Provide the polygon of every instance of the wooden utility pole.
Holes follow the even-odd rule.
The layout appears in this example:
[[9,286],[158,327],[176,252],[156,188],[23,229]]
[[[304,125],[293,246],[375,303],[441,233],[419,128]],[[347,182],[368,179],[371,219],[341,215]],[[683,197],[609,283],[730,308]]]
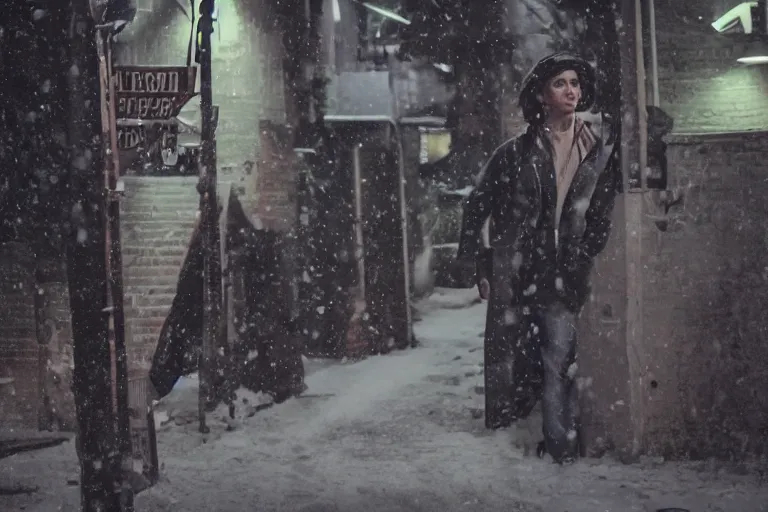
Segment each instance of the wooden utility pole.
[[208,404],[214,397],[214,365],[216,361],[216,350],[222,306],[220,246],[220,238],[218,218],[216,151],[215,126],[212,89],[211,37],[213,30],[213,14],[215,6],[215,0],[201,0],[200,5],[200,19],[198,23],[199,60],[201,76],[201,106],[202,120],[201,141],[202,145],[199,190],[201,197],[204,262],[204,296],[202,348],[199,366],[199,395],[198,399],[199,429],[201,433],[208,433],[209,429],[206,423],[206,411]]
[[[103,51],[104,35],[97,25],[103,16],[96,16],[86,0],[73,2],[69,49],[71,58],[68,72],[69,115],[68,138],[71,154],[70,182],[74,200],[71,237],[67,244],[67,266],[72,324],[74,365],[73,384],[78,423],[77,445],[81,468],[81,510],[87,512],[109,510],[124,512],[133,510],[133,497],[129,487],[123,485],[123,461],[126,453],[130,456],[127,415],[127,384],[121,317],[115,318],[114,300],[118,297],[118,316],[122,305],[121,282],[110,269],[119,269],[119,244],[117,266],[113,257],[115,246],[111,241],[119,239],[119,233],[107,233],[110,224],[119,221],[110,217],[115,208],[106,196],[105,181],[112,181],[117,171],[111,162],[113,152],[105,101],[108,97],[108,55]],[[110,336],[110,324],[115,334]]]
[[622,0],[621,7],[622,30],[618,33],[621,58],[622,122],[621,164],[624,186],[626,273],[626,310],[625,329],[630,401],[630,414],[634,432],[630,454],[633,458],[641,453],[644,434],[644,387],[643,378],[645,371],[643,329],[643,278],[642,274],[643,258],[642,237],[646,180],[647,141],[645,76],[643,53],[641,0]]
[[596,259],[591,301],[586,306],[580,318],[579,372],[587,384],[582,391],[582,439],[584,451],[591,456],[600,456],[611,449],[624,461],[633,461],[643,451],[645,407],[645,351],[643,335],[643,251],[642,242],[644,207],[646,188],[642,170],[646,167],[646,106],[644,68],[642,53],[642,18],[640,14],[640,0],[615,0],[612,4],[600,3],[594,7],[605,41],[601,57],[607,80],[602,86],[602,106],[620,122],[620,163],[623,191],[617,198],[612,218],[613,227],[606,248]]
[[102,135],[102,160],[104,181],[105,249],[105,263],[107,274],[107,304],[105,310],[109,315],[109,342],[111,353],[112,393],[116,432],[121,456],[120,467],[130,471],[129,461],[132,457],[131,446],[128,395],[127,360],[125,338],[124,292],[123,287],[120,224],[120,199],[122,192],[119,188],[119,156],[117,144],[117,132],[115,112],[115,88],[112,61],[112,24],[96,26],[96,43],[99,60],[100,95]]

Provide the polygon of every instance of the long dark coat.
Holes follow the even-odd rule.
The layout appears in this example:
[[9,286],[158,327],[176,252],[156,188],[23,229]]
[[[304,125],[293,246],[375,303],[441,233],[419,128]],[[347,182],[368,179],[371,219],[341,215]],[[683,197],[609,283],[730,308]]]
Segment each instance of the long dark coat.
[[[558,300],[578,314],[590,294],[589,279],[594,259],[605,247],[610,231],[612,210],[622,181],[616,153],[618,133],[610,118],[604,115],[598,124],[585,123],[595,136],[596,142],[578,168],[565,200],[558,229],[554,225],[557,191],[555,171],[551,147],[541,128],[532,126],[522,135],[505,143],[495,151],[481,175],[479,184],[469,196],[465,205],[458,256],[460,260],[478,262],[478,277],[487,276],[491,285],[485,333],[485,371],[486,427],[496,428],[528,415],[538,399],[540,356],[536,339],[537,327],[526,319],[538,308]],[[482,247],[481,233],[488,216],[492,219],[489,252]]]

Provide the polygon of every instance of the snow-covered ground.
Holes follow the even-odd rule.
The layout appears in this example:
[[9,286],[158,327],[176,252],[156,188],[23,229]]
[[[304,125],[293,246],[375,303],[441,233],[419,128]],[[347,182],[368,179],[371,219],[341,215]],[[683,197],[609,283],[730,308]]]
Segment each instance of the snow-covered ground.
[[[501,511],[600,512],[654,511],[671,506],[696,511],[768,512],[768,489],[756,474],[739,475],[708,463],[682,465],[650,460],[629,467],[607,460],[584,460],[564,468],[529,453],[541,434],[537,417],[506,431],[487,432],[482,423],[482,333],[485,306],[476,302],[474,290],[440,290],[418,305],[420,320],[414,325],[421,347],[353,363],[307,361],[307,395],[265,410],[254,410],[261,397],[242,392],[236,420],[228,425],[224,409],[210,416],[211,434],[199,435],[195,418],[197,385],[194,378],[184,379],[157,409],[161,482],[136,498],[136,511],[263,511],[310,512]],[[0,496],[0,511],[74,511],[78,509],[77,464],[72,442],[59,447],[0,459],[0,486],[39,485],[39,491],[25,496]]]

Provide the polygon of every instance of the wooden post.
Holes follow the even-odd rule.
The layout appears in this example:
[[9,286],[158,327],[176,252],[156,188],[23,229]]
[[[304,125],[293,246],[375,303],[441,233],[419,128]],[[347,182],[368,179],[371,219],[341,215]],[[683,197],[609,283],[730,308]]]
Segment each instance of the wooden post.
[[[592,286],[592,296],[580,318],[579,372],[582,401],[582,445],[587,455],[598,456],[613,450],[624,461],[632,461],[642,452],[644,433],[644,364],[642,291],[642,227],[644,203],[644,179],[640,171],[645,167],[645,85],[642,54],[642,31],[639,0],[622,0],[614,3],[614,8],[601,4],[600,20],[606,40],[605,63],[609,78],[614,78],[617,83],[606,83],[603,90],[606,107],[621,120],[621,143],[620,158],[624,193],[617,197],[612,219],[613,227],[606,249],[596,260]],[[617,16],[621,23],[614,23]]]
[[214,374],[212,366],[215,360],[221,310],[221,295],[220,240],[218,225],[216,150],[212,86],[211,39],[213,23],[214,0],[202,0],[200,4],[200,18],[198,28],[200,44],[201,98],[202,128],[201,171],[199,190],[201,194],[204,264],[204,298],[202,352],[199,367],[200,386],[198,399],[199,429],[201,433],[208,433],[209,429],[206,423],[206,409],[209,401],[213,399]]
[[[96,43],[99,61],[100,97],[102,136],[103,189],[105,208],[103,209],[105,234],[105,265],[107,274],[106,293],[107,304],[104,311],[108,314],[108,332],[111,357],[111,393],[115,418],[115,430],[119,454],[113,462],[115,472],[131,471],[130,461],[132,457],[128,400],[128,383],[127,360],[125,341],[125,326],[121,244],[120,237],[120,219],[119,160],[114,98],[115,90],[112,68],[112,55],[111,46],[112,40],[111,25],[96,25]],[[124,510],[133,510],[133,495],[123,497]],[[124,486],[124,494],[130,494],[129,487]]]
[[645,78],[642,37],[642,19],[641,0],[623,0],[621,8],[622,30],[618,33],[621,58],[622,113],[622,139],[621,164],[624,181],[625,202],[626,300],[626,350],[629,375],[630,410],[634,432],[630,454],[633,459],[642,452],[645,422],[643,377],[645,373],[643,337],[643,281],[642,270],[643,260],[642,229],[646,184],[647,143]]
[[89,12],[89,3],[85,0],[72,3],[72,17],[69,49],[70,61],[68,78],[69,110],[68,138],[71,154],[70,180],[74,203],[72,210],[73,230],[67,244],[67,269],[71,310],[74,364],[73,385],[78,425],[77,449],[81,468],[81,510],[85,512],[112,510],[125,512],[133,509],[133,496],[124,492],[121,464],[122,458],[123,438],[118,436],[113,390],[114,375],[110,370],[112,360],[109,345],[109,277],[107,267],[109,260],[106,238],[106,223],[104,194],[104,170],[107,138],[99,148],[99,136],[104,134],[99,116],[100,96],[100,62],[95,23]]

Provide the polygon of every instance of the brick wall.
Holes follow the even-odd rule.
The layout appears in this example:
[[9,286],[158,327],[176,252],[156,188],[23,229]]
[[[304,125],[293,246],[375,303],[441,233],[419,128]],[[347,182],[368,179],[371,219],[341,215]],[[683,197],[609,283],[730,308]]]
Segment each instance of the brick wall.
[[768,130],[768,66],[743,66],[735,61],[744,50],[744,37],[717,34],[709,24],[737,2],[724,6],[724,2],[688,0],[656,0],[660,106],[675,118],[675,131],[681,133]]
[[[217,129],[217,160],[220,188],[226,183],[233,183],[247,212],[255,214],[258,189],[266,183],[275,194],[283,194],[272,179],[258,178],[262,165],[268,176],[290,177],[291,172],[272,173],[271,158],[260,156],[261,131],[259,127],[262,119],[284,123],[285,113],[283,93],[281,35],[271,20],[268,2],[238,1],[219,3],[218,21],[214,26],[212,60],[213,72],[213,103],[219,106],[219,121]],[[122,220],[126,301],[128,352],[131,369],[146,368],[150,365],[159,333],[175,294],[178,274],[192,231],[199,200],[195,178],[133,178],[127,180]],[[183,65],[186,61],[190,22],[174,0],[139,0],[140,9],[134,22],[121,36],[117,55],[118,64]],[[199,97],[195,97],[183,110],[180,116],[199,123]],[[275,209],[288,207],[280,204]]]
[[22,427],[33,428],[37,425],[39,379],[38,348],[35,332],[34,301],[33,262],[29,253],[25,248],[14,244],[0,247],[0,328],[0,407],[0,425],[4,428]]
[[69,304],[69,294],[63,261],[49,261],[48,271],[43,275],[37,291],[39,303],[42,307],[42,334],[46,344],[41,349],[41,355],[45,364],[44,405],[45,416],[41,419],[40,426],[67,431],[75,430],[76,417],[72,387],[72,373],[74,366],[72,347],[71,315]]
[[765,226],[768,210],[765,201],[768,189],[764,176],[764,163],[768,158],[768,146],[761,138],[727,137],[719,140],[679,139],[669,150],[673,185],[684,194],[684,205],[671,211],[668,231],[662,233],[651,220],[644,223],[644,334],[647,360],[651,362],[647,377],[649,398],[646,404],[647,444],[649,451],[671,455],[741,457],[746,453],[759,453],[765,450],[764,440],[768,432],[768,399],[763,391],[768,387],[768,344],[768,320],[765,315],[768,304],[768,263],[765,258],[768,248]]
[[296,172],[298,162],[293,150],[293,132],[284,126],[269,122],[262,122],[259,131],[261,146],[256,194],[256,213],[264,228],[283,232],[291,230],[295,224],[297,213],[296,205],[297,183],[298,178]]
[[178,276],[195,224],[199,203],[196,177],[169,177],[161,178],[135,177],[126,179],[126,195],[121,204],[123,267],[125,290],[126,335],[129,366],[132,370],[149,368],[159,334],[175,295]]
[[[744,67],[735,61],[742,47],[737,39],[717,35],[708,24],[724,11],[713,2],[656,0],[661,107],[675,117],[675,133],[669,137],[669,187],[684,200],[665,216],[658,193],[648,192],[643,199],[642,240],[642,341],[638,348],[614,343],[613,329],[626,329],[627,316],[623,310],[612,319],[607,305],[626,303],[626,263],[622,250],[626,229],[622,200],[617,206],[613,239],[598,263],[594,294],[582,320],[582,371],[589,378],[592,415],[590,421],[592,449],[601,441],[609,446],[631,446],[633,430],[640,433],[641,450],[674,458],[704,458],[712,456],[737,460],[766,453],[765,439],[768,434],[768,404],[763,391],[768,384],[765,362],[768,358],[766,307],[766,232],[764,227],[768,213],[764,199],[768,191],[764,173],[768,149],[764,130],[768,129],[768,78],[765,67]],[[628,387],[628,375],[639,379]],[[723,136],[717,132],[742,132]],[[628,366],[638,363],[634,372]]]
[[[768,430],[768,403],[762,391],[768,384],[768,375],[762,362],[768,360],[766,305],[766,240],[764,227],[768,213],[763,201],[768,189],[763,175],[768,149],[764,136],[747,137],[738,135],[729,137],[671,137],[669,150],[670,186],[684,195],[684,206],[672,208],[667,232],[661,232],[648,218],[643,225],[644,274],[644,342],[650,367],[647,374],[646,444],[649,451],[668,455],[699,457],[714,456],[739,458],[764,451],[764,440]],[[743,38],[717,35],[709,24],[728,8],[715,2],[659,0],[657,6],[660,105],[675,118],[675,133],[736,132],[768,130],[768,74],[766,66],[745,67],[735,61],[743,50]],[[648,206],[649,214],[660,214],[658,207]]]

